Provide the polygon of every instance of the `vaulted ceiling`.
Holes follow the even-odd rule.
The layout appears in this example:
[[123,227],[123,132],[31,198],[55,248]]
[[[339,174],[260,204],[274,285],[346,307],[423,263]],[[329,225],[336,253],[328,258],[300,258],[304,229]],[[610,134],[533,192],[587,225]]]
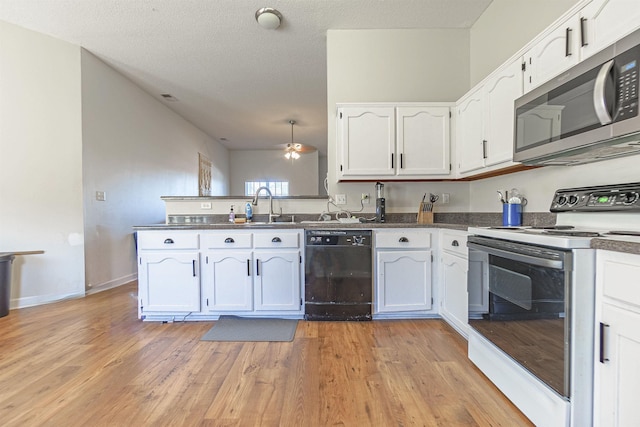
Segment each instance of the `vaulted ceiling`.
[[[0,19],[83,47],[126,76],[176,112],[230,149],[266,149],[290,141],[290,119],[296,120],[295,141],[314,146],[326,153],[327,136],[326,51],[326,30],[332,29],[470,28],[492,0],[274,0],[270,2],[248,0],[0,0]],[[283,16],[282,25],[276,30],[265,29],[256,24],[255,11],[266,6],[276,8]],[[171,94],[177,101],[166,100],[160,94]]]

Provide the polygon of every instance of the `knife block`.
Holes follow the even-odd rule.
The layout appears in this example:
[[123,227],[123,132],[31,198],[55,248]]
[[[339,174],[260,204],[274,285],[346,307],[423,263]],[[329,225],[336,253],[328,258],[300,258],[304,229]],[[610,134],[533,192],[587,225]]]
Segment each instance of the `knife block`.
[[427,207],[427,203],[422,202],[419,206],[417,217],[417,223],[422,224],[433,224],[434,214],[433,210],[427,211]]

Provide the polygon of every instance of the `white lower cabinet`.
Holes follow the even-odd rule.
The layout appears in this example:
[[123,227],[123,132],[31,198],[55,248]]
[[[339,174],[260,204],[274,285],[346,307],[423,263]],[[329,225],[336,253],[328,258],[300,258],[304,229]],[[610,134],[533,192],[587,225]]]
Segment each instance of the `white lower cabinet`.
[[467,238],[466,232],[447,230],[442,230],[440,238],[440,268],[441,300],[440,313],[443,318],[462,335],[467,337],[468,317],[469,311],[467,285],[468,261],[466,242]]
[[167,252],[141,255],[139,259],[139,282],[141,305],[141,313],[148,312],[200,312],[200,292],[198,256],[198,252]]
[[198,234],[191,232],[169,231],[149,231],[142,233],[138,233],[138,276],[139,292],[138,317],[143,318],[150,314],[155,313],[162,315],[168,313],[186,314],[200,311],[200,298],[199,245]]
[[265,314],[281,312],[302,313],[301,292],[302,262],[300,246],[301,242],[301,232],[288,230],[257,230],[250,234],[223,232],[209,232],[203,238],[203,247],[213,249],[206,253],[203,262],[202,290],[203,294],[203,309],[212,314],[227,314],[235,312],[241,314],[258,313]]
[[640,287],[637,282],[640,275],[640,255],[603,251],[597,251],[596,278],[596,336],[594,388],[594,426],[628,426],[637,425],[640,418],[640,407],[637,400],[640,395],[640,312]]
[[431,236],[430,231],[417,229],[375,230],[375,264],[376,268],[375,295],[375,314],[381,314],[398,313],[413,317],[419,314],[426,314],[432,310],[432,265]]
[[301,263],[299,251],[273,250],[271,251],[258,251],[254,252],[256,268],[254,285],[255,289],[255,311],[261,311],[277,310],[296,311],[301,310],[301,280],[300,267]]
[[252,252],[248,250],[243,252],[233,251],[225,251],[209,252],[205,254],[203,268],[203,281],[202,285],[204,302],[203,309],[210,311],[253,311],[253,286],[252,263]]
[[169,231],[148,230],[138,231],[139,265],[139,318],[147,320],[209,320],[223,314],[302,317],[303,307],[301,298],[303,270],[301,243],[302,230],[251,230],[227,229],[229,230]]

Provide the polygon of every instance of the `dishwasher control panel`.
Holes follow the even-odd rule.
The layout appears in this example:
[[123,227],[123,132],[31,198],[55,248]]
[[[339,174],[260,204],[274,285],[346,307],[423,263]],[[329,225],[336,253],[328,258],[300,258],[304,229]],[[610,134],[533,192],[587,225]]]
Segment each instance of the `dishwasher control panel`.
[[372,234],[371,230],[363,230],[355,229],[353,230],[307,230],[305,233],[306,240],[306,245],[311,246],[371,246],[372,238]]

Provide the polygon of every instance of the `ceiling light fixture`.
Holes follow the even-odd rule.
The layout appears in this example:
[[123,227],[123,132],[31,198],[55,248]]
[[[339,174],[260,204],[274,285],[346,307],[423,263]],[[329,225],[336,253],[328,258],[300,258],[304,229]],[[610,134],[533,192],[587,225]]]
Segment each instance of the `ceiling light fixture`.
[[293,127],[296,122],[293,120],[288,120],[291,125],[291,142],[286,145],[285,151],[285,155],[284,155],[287,160],[295,160],[300,158],[300,154],[298,153],[302,148],[302,144],[293,142]]
[[275,9],[269,7],[265,7],[256,11],[255,18],[259,25],[266,29],[275,29],[279,27],[283,18],[280,12]]

